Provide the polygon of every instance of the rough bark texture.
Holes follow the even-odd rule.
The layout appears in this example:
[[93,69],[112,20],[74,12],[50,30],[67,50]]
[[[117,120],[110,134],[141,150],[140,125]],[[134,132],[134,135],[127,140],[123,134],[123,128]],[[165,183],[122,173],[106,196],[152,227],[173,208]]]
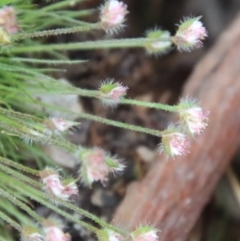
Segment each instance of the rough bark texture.
[[160,241],[184,241],[200,214],[204,206],[208,201],[217,183],[230,161],[239,145],[240,123],[240,22],[240,16],[238,16],[235,22],[228,28],[208,54],[196,67],[184,89],[183,96],[196,96],[201,102],[203,109],[211,111],[209,125],[205,132],[194,140],[192,140],[192,147],[188,155],[174,160],[168,159],[163,155],[160,156],[144,179],[140,182],[133,183],[129,188],[126,197],[115,214],[114,223],[133,228],[141,224],[151,223],[161,230],[160,236]]

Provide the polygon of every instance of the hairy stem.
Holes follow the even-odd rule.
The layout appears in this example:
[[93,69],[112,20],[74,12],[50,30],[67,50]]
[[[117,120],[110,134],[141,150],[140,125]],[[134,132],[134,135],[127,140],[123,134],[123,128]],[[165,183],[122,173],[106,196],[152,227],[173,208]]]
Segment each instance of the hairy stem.
[[168,41],[168,42],[172,39],[168,38],[159,38],[155,39],[143,38],[134,38],[130,39],[123,39],[91,41],[75,43],[61,44],[40,45],[28,46],[17,47],[9,50],[9,52],[14,53],[38,52],[46,51],[61,50],[82,50],[101,49],[122,48],[138,48],[145,47],[146,44],[150,44],[155,42],[158,41],[164,41],[162,42]]
[[30,38],[34,38],[51,36],[56,35],[68,34],[77,32],[90,31],[96,29],[100,29],[101,27],[99,23],[94,24],[81,26],[78,26],[66,28],[58,28],[56,29],[39,31],[31,33],[24,33],[18,34],[14,36],[16,40],[18,40]]
[[0,195],[5,198],[6,198],[15,205],[19,207],[21,209],[25,211],[33,218],[37,221],[40,222],[42,221],[42,218],[38,215],[25,204],[18,200],[18,199],[8,193],[9,192],[4,191],[1,187],[0,190]]
[[[11,218],[1,211],[0,212],[0,219],[1,219],[8,223],[17,230],[20,231],[21,231],[21,227],[18,223],[11,219]],[[0,194],[1,196],[1,191]]]

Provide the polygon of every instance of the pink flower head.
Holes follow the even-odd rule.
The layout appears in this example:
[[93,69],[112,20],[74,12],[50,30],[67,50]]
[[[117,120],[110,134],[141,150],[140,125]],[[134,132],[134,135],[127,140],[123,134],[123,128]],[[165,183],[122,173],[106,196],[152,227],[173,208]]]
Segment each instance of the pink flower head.
[[104,151],[98,148],[96,148],[92,150],[83,155],[84,162],[82,171],[84,172],[82,173],[86,182],[90,185],[94,182],[99,181],[100,181],[103,183],[105,183],[108,179],[108,175],[110,171],[106,163],[105,162],[105,155]]
[[77,185],[76,187],[75,181],[71,180],[69,180],[61,181],[60,175],[55,170],[48,168],[44,169],[46,170],[41,171],[40,176],[42,180],[44,187],[45,191],[53,197],[59,198],[60,199],[67,200],[72,196],[77,194],[78,192]]
[[124,27],[125,17],[128,12],[127,9],[127,5],[117,0],[108,0],[101,6],[100,11],[100,15],[101,25],[104,30],[108,33],[112,34],[119,31],[120,30]]
[[135,241],[156,241],[158,240],[158,236],[157,234],[158,230],[153,228],[153,227],[148,226],[145,226],[137,228],[134,232],[131,233],[132,240]]
[[63,194],[64,189],[65,189],[60,179],[60,177],[58,173],[54,170],[49,168],[44,169],[46,170],[41,171],[40,175],[44,186],[45,191],[51,195],[51,196],[60,198],[61,199],[67,199],[69,195]]
[[108,106],[116,106],[119,102],[121,99],[121,98],[125,96],[128,89],[128,87],[124,86],[121,84],[117,82],[118,83],[114,83],[114,81],[110,79],[111,80],[106,80],[106,81],[102,83],[99,89],[100,97],[103,103]]
[[187,137],[182,133],[177,130],[179,129],[170,126],[169,128],[162,133],[162,142],[160,146],[160,150],[161,152],[163,151],[168,155],[172,157],[176,156],[180,156],[184,155],[188,153],[188,149],[190,145],[189,141],[185,138]]
[[199,21],[201,17],[198,17],[194,18],[188,18],[182,22],[179,26],[179,28],[176,34],[173,38],[173,41],[177,47],[180,51],[190,51],[193,49],[202,47],[202,40],[204,40],[207,36],[207,32],[201,21]]
[[180,119],[185,125],[191,134],[201,134],[207,126],[208,124],[208,117],[210,112],[208,111],[203,111],[201,107],[197,106],[196,106],[185,109],[180,109],[179,112]]
[[62,192],[63,194],[68,195],[68,197],[74,196],[78,194],[78,188],[74,180],[70,181],[68,180],[64,180],[66,181],[63,181],[64,190]]
[[54,131],[58,131],[62,132],[67,130],[68,129],[72,127],[80,124],[80,123],[72,121],[61,119],[63,118],[51,118],[51,119],[45,122],[45,123],[48,127]]
[[91,186],[93,182],[99,181],[103,183],[104,184],[107,180],[108,182],[108,177],[109,173],[118,172],[123,170],[124,166],[120,163],[118,161],[116,158],[112,158],[101,149],[99,148],[93,148],[95,149],[83,150],[80,154],[80,159],[82,160],[81,175],[83,182],[90,186]]
[[13,7],[9,6],[5,6],[5,7],[0,8],[0,27],[3,27],[5,31],[7,31],[8,34],[13,34],[18,32],[19,30],[19,28],[17,24],[15,13],[15,9]]
[[64,233],[60,227],[52,220],[45,220],[43,223],[44,230],[45,236],[45,241],[70,241],[71,239],[69,234]]
[[23,226],[22,230],[21,231],[21,240],[24,241],[43,241],[43,237],[40,233],[40,231],[37,227],[33,226]]

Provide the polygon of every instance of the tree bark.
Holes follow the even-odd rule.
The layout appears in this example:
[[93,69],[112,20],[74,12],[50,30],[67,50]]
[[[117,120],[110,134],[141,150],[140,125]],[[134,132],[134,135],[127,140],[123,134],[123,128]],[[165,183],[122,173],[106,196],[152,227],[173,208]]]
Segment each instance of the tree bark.
[[236,20],[223,34],[215,45],[196,67],[189,79],[184,89],[182,97],[187,96],[191,96],[195,97],[201,101],[201,105],[204,110],[210,110],[209,125],[202,135],[192,140],[190,153],[186,156],[173,160],[166,157],[162,154],[142,181],[133,183],[129,187],[125,198],[115,214],[114,223],[133,229],[141,224],[151,224],[160,229],[159,238],[160,241],[184,241],[198,218],[203,208],[208,201],[215,187],[230,161],[239,145],[240,127],[240,18],[240,14]]

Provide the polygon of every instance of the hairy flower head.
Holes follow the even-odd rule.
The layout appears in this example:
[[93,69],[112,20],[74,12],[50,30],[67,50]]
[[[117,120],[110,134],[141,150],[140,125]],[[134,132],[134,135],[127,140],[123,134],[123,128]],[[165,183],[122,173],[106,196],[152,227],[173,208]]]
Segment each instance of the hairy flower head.
[[81,150],[76,154],[77,156],[81,161],[82,165],[80,171],[80,175],[82,180],[85,185],[91,186],[93,182],[95,182],[99,181],[104,184],[108,181],[108,177],[110,173],[113,173],[120,172],[124,169],[124,165],[115,157],[113,157],[108,154],[103,150],[99,148],[95,148],[91,149],[87,149]]
[[173,38],[173,41],[177,47],[179,51],[190,51],[193,49],[202,47],[202,40],[204,40],[207,36],[207,32],[201,21],[200,22],[201,17],[197,17],[195,18],[187,18],[183,21],[180,24],[177,32]]
[[197,101],[192,101],[188,99],[183,99],[179,105],[179,109],[178,110],[180,121],[187,130],[193,135],[197,134],[201,134],[207,126],[208,124],[208,117],[210,112],[209,111],[205,111],[195,102]]
[[120,83],[118,82],[114,82],[114,80],[113,79],[109,79],[107,80],[102,82],[102,83],[99,89],[99,94],[100,98],[104,105],[113,107],[117,106],[121,99],[122,98],[125,96],[128,89],[128,87],[124,86]]
[[124,27],[125,17],[128,12],[127,9],[127,5],[120,1],[116,0],[108,0],[101,6],[100,11],[100,19],[102,28],[106,31],[106,32],[111,34],[116,33]]
[[180,156],[184,155],[188,153],[188,149],[190,145],[189,141],[187,140],[186,135],[181,132],[178,128],[171,126],[166,129],[166,130],[162,132],[162,142],[160,145],[160,152],[165,152],[168,156],[172,157],[176,156]]

